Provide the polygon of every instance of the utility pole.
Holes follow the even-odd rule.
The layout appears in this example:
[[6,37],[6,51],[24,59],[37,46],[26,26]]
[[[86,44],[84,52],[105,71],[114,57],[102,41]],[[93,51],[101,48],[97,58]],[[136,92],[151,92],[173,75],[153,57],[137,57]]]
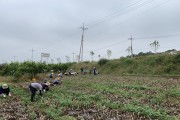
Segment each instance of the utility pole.
[[74,61],[74,54],[76,53],[72,53],[73,55],[73,63]]
[[88,29],[89,28],[85,28],[84,26],[84,22],[82,27],[79,28],[82,29],[82,36],[80,48],[79,59],[78,61],[80,62],[81,61],[82,63],[83,59],[83,47],[84,35],[84,31]]
[[33,61],[33,52],[35,51],[32,47],[32,50],[30,50],[32,53],[32,63]]
[[133,50],[132,45],[132,41],[133,39],[131,34],[131,38],[127,39],[130,40],[131,40],[131,59],[133,56]]

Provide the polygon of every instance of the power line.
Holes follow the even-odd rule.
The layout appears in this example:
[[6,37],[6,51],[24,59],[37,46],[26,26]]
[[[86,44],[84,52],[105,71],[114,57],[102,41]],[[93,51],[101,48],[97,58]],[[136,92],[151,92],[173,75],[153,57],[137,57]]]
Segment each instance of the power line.
[[[134,18],[144,13],[146,13],[148,11],[152,9],[154,9],[156,8],[159,7],[166,3],[169,2],[170,0],[168,0],[157,5],[154,7],[145,11],[141,12],[140,14],[137,15],[125,20],[126,20],[118,24],[118,25],[123,23],[126,22],[131,19]],[[147,3],[148,1],[146,1],[146,4],[149,4]],[[145,3],[143,3],[144,5]],[[141,6],[143,5],[141,4]],[[138,7],[139,9],[140,7]],[[117,26],[117,24],[115,26]],[[150,0],[149,3],[150,3]],[[133,10],[134,8],[132,9]],[[137,8],[137,6],[136,7]],[[152,1],[152,0],[151,0]],[[140,5],[139,6],[140,6]],[[127,14],[127,13],[126,13]],[[89,25],[89,24],[88,24]],[[90,26],[91,27],[91,26]],[[113,26],[114,27],[114,26]],[[111,27],[112,28],[112,27]],[[102,49],[102,48],[101,48]],[[104,48],[103,48],[104,49]],[[98,50],[99,50],[99,49]],[[70,54],[71,54],[71,53]]]
[[[124,40],[117,42],[103,47],[96,49],[92,50],[94,51],[97,51],[107,48],[114,46],[126,41],[127,40]],[[90,51],[89,50],[89,52],[90,52]]]
[[160,38],[173,37],[180,36],[180,34],[174,34],[172,35],[167,35],[159,36],[147,37],[133,38],[136,39],[147,39]]
[[[136,6],[133,8],[132,8],[125,13],[121,15],[119,15],[118,11],[111,14],[107,16],[94,22],[95,24],[94,25],[92,24],[93,22],[90,24],[87,25],[92,25],[90,27],[94,26],[101,23],[111,19],[114,17],[119,16],[125,15],[126,14],[132,10],[136,9],[137,7],[137,9],[143,6],[144,5],[145,5],[153,1],[154,0],[150,0],[146,1],[137,6]],[[83,41],[81,41],[80,53],[79,57],[82,57],[80,58],[79,58],[79,62],[81,58],[81,61],[83,61]],[[126,7],[120,10],[121,11],[122,11],[135,5],[141,2],[142,1],[144,0],[141,0],[137,1],[137,2]],[[67,37],[69,38],[63,39],[66,40],[68,39],[77,33],[80,32],[79,30],[77,31],[75,31],[70,34],[71,35]],[[98,21],[98,23],[96,22]],[[99,21],[100,20],[102,21]]]
[[[134,6],[135,5],[141,2],[142,1],[144,0],[141,0],[137,2],[128,6],[127,7],[122,9],[119,11],[113,13],[109,15],[98,20],[93,23],[87,24],[87,25],[89,28],[97,25],[98,24],[102,23],[106,21],[116,17],[119,16],[119,17],[124,15],[130,12],[136,10],[134,9],[138,9],[146,5],[147,4],[148,4],[154,1],[155,0],[149,0],[142,3],[136,6]],[[126,10],[128,11],[122,14],[118,13],[124,10],[128,9],[129,8],[130,8],[129,10]],[[133,6],[135,7],[132,8],[129,7],[132,7]]]
[[[111,14],[100,19],[95,21],[88,24],[87,23],[88,28],[91,27],[96,26],[96,25],[104,22],[113,18],[113,17],[120,16],[127,14],[129,11],[130,13],[130,10],[132,10],[132,12],[135,8],[139,8],[142,7],[142,6],[147,4],[155,0],[149,0],[144,2],[137,6],[136,6],[133,8],[128,11],[125,13],[121,15],[119,15],[119,11],[120,12],[129,8],[141,2],[142,1],[144,0],[140,0],[136,2],[118,11],[114,12]],[[70,38],[77,33],[81,32],[79,30],[75,30],[71,32],[68,37],[63,40],[66,40]]]
[[132,6],[141,2],[142,1],[144,0],[140,0],[136,2],[132,4],[131,4],[126,7],[114,12],[104,17],[92,22],[86,25],[89,27],[94,26],[94,25],[99,23],[108,18],[109,17],[113,16],[114,15],[119,14],[119,12],[120,12],[127,9]]
[[[123,42],[127,41],[125,40],[124,40],[114,43],[111,44],[97,49],[92,50],[94,51],[96,51],[100,50],[114,46],[122,43]],[[180,36],[180,34],[176,34],[172,35],[164,35],[170,37]],[[133,40],[137,39],[141,39],[139,38],[132,38]],[[156,38],[160,38],[160,36],[156,36],[158,37],[153,37]],[[146,39],[148,38],[144,38],[142,39]],[[162,37],[162,36],[161,35],[161,37]],[[164,36],[163,35],[163,37],[164,37]]]
[[[152,3],[153,0],[149,0],[151,1],[147,1],[137,6],[135,6],[135,7],[130,9],[126,12],[118,16],[122,16],[128,14],[130,12],[140,8],[146,5],[147,4]],[[125,22],[126,22],[132,18],[139,16],[140,14],[139,15],[131,17],[123,21],[118,24],[115,25],[109,28],[113,28],[116,27],[121,24]],[[104,30],[100,32],[96,34],[95,35],[95,36],[99,35],[99,33],[102,33],[107,30],[105,28]],[[95,26],[94,24],[93,26],[89,26],[91,27]],[[142,11],[141,15],[143,13]],[[100,21],[99,24],[101,23]],[[116,17],[115,15],[114,17]],[[107,21],[106,19],[105,21]],[[104,22],[103,20],[102,22]],[[170,0],[168,0],[168,1],[169,1]],[[112,19],[112,18],[111,17],[111,19]],[[93,37],[94,37],[94,36],[93,35]]]

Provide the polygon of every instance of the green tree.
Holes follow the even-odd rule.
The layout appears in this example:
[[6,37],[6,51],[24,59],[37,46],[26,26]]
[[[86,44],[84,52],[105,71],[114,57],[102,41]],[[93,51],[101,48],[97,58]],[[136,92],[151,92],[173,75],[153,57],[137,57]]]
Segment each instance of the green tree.
[[66,60],[68,64],[70,61],[70,57],[68,56],[66,56]]
[[107,52],[107,56],[109,61],[111,54],[112,56],[112,51],[108,49]]
[[93,57],[95,53],[92,51],[90,53],[92,61],[93,61]]
[[22,74],[29,74],[30,78],[31,78],[35,77],[39,72],[40,74],[41,68],[40,70],[38,66],[35,62],[31,62],[27,61],[27,62],[22,63],[19,68],[19,69]]
[[158,41],[155,40],[154,42],[150,43],[150,45],[154,51],[156,54],[157,52],[157,50],[159,47],[160,46]]
[[131,52],[131,46],[130,46],[125,50],[128,52],[128,56],[130,56]]

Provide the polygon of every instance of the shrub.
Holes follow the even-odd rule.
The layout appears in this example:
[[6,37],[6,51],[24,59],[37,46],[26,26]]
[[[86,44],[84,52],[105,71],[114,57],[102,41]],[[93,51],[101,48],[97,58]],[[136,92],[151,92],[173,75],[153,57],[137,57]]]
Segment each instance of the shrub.
[[175,62],[180,64],[180,53],[179,53],[175,55],[174,60]]
[[133,62],[133,60],[128,58],[129,59],[126,59],[122,62],[127,65],[131,65]]
[[83,61],[83,63],[87,63],[86,64],[91,62],[89,61]]
[[15,82],[19,81],[18,80],[22,75],[22,74],[18,69],[16,72],[15,70],[13,77],[14,77],[13,80]]
[[169,73],[170,73],[176,70],[176,66],[174,64],[170,63],[171,64],[166,65],[164,71],[164,72]]
[[99,60],[98,63],[101,67],[102,66],[106,64],[109,60],[108,60],[104,58],[103,58]]

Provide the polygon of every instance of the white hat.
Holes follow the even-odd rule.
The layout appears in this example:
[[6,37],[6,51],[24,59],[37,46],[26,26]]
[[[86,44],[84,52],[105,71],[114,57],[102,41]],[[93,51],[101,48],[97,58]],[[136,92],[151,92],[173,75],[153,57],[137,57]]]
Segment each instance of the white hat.
[[45,83],[48,87],[50,84],[50,82],[49,81]]
[[8,85],[7,84],[3,84],[2,87],[3,89],[7,89],[8,87]]

